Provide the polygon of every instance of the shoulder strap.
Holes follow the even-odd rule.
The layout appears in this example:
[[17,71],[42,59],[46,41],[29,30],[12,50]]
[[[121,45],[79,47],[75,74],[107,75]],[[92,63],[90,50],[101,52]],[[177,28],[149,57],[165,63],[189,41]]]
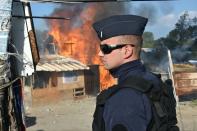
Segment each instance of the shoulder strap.
[[122,87],[126,88],[124,87],[129,87],[137,90],[143,93],[145,93],[149,91],[150,91],[153,86],[153,83],[152,82],[145,79],[141,77],[137,76],[129,76],[123,83],[118,86]]
[[110,97],[115,94],[115,93],[121,89],[130,88],[135,89],[143,93],[145,93],[149,91],[153,86],[152,82],[148,81],[143,78],[134,76],[130,76],[121,84],[115,85],[111,87],[110,87],[106,90],[103,91],[98,95],[97,100],[97,105],[104,105],[105,101]]

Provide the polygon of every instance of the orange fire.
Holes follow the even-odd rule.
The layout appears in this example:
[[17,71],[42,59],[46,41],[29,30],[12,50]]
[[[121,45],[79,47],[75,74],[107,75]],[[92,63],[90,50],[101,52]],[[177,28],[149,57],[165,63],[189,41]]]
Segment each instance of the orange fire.
[[[98,9],[100,9],[100,7],[96,4],[90,4],[84,9],[86,10],[81,11],[79,15],[77,16],[80,18],[78,24],[77,22],[72,20],[72,19],[67,21],[55,20],[50,21],[50,25],[51,25],[49,34],[53,36],[55,40],[55,43],[58,47],[58,53],[62,55],[76,59],[88,65],[93,64],[97,64],[101,65],[101,62],[98,56],[99,49],[98,44],[99,46],[99,41],[97,37],[96,38],[96,34],[92,28],[92,25]],[[103,66],[99,66],[100,74],[100,88],[101,90],[105,89],[109,86],[111,86],[114,82],[113,78],[110,75],[108,71],[103,68]],[[63,12],[59,12],[57,13],[61,13]]]

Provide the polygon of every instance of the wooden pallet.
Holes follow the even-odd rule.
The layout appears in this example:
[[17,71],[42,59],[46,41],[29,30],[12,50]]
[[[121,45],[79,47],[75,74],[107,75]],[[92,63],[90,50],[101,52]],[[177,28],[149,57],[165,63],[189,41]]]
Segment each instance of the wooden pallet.
[[81,88],[83,87],[79,88],[74,88],[73,91],[73,97],[78,97],[85,96],[85,88]]

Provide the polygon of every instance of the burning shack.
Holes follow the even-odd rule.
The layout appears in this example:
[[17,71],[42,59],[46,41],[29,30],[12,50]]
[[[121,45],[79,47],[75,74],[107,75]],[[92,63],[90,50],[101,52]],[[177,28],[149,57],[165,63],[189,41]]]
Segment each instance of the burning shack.
[[[93,30],[92,25],[96,19],[100,19],[98,15],[99,11],[106,5],[104,4],[93,3],[95,4],[85,4],[69,5],[69,9],[66,5],[58,8],[54,10],[51,14],[51,16],[60,16],[66,18],[70,18],[65,20],[59,19],[49,19],[44,21],[48,24],[47,31],[40,31],[41,35],[37,35],[39,45],[39,49],[41,54],[51,54],[56,53],[66,57],[70,57],[83,63],[89,66],[91,71],[92,68],[100,71],[93,71],[93,74],[98,74],[97,80],[99,80],[99,85],[101,90],[105,89],[113,84],[113,79],[110,75],[108,71],[105,70],[98,56],[99,48],[99,44],[100,42],[96,35],[95,31]],[[92,74],[86,72],[86,76]],[[85,78],[85,82],[86,80],[88,78]],[[90,91],[87,89],[88,93]],[[89,85],[91,84],[87,83]]]
[[[41,58],[37,66],[36,67],[36,71],[33,75],[26,78],[25,77],[25,82],[24,84],[27,91],[29,87],[32,96],[33,97],[28,99],[32,99],[34,103],[41,101],[45,101],[47,102],[54,99],[62,97],[71,98],[76,97],[83,96],[86,94],[97,93],[98,89],[99,89],[98,68],[96,65],[88,66],[74,59],[58,55],[45,55],[45,56]],[[30,88],[33,87],[32,89]]]

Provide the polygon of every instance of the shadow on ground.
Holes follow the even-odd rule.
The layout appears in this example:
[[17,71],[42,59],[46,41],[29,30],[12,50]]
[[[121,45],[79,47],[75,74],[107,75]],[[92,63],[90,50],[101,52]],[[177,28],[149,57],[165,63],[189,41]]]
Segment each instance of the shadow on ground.
[[179,96],[179,102],[190,101],[197,99],[197,92],[195,92],[193,93]]

